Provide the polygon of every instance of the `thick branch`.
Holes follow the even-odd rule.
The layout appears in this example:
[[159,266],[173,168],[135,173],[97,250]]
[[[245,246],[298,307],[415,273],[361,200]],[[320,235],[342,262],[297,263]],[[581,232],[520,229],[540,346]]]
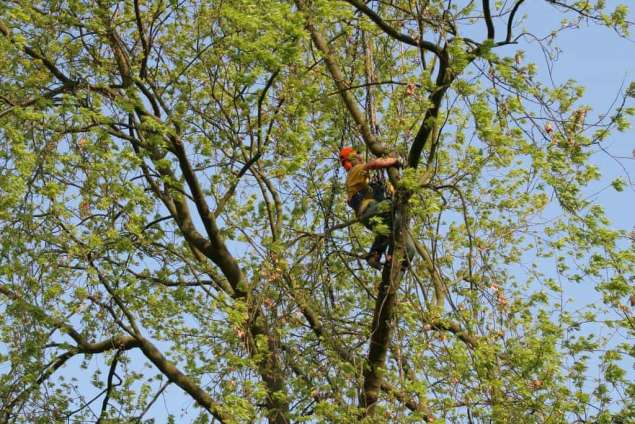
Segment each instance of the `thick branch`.
[[246,293],[240,285],[243,281],[243,275],[237,262],[227,248],[218,228],[213,215],[210,211],[203,191],[196,175],[192,168],[181,140],[174,137],[172,141],[181,171],[193,197],[199,216],[206,230],[209,240],[210,245],[204,252],[222,271],[236,293],[240,297],[245,297]]
[[[204,252],[207,252],[210,247],[210,243],[197,231],[193,224],[187,203],[179,195],[172,197],[167,191],[163,192],[157,183],[153,178],[147,166],[142,161],[141,166],[145,178],[154,194],[162,201],[179,228],[189,247],[198,261],[204,264],[209,259]],[[163,167],[159,167],[159,173],[163,176],[173,176],[170,170]],[[230,295],[234,294],[232,287],[228,284],[221,285]],[[133,143],[133,148],[141,160],[143,160],[139,147]]]
[[133,337],[120,334],[102,341],[92,343],[82,342],[79,347],[81,353],[88,354],[93,354],[102,353],[106,351],[115,349],[122,350],[129,350],[140,346],[138,341]]
[[400,267],[389,263],[384,266],[382,277],[382,282],[380,283],[371,326],[371,336],[369,344],[369,350],[364,375],[364,385],[360,403],[362,407],[366,408],[366,413],[370,413],[378,399],[380,389],[384,379],[382,370],[385,365],[388,347],[391,336],[393,312],[397,295],[397,291],[402,275]]
[[495,29],[491,14],[490,7],[490,0],[483,0],[482,2],[484,15],[487,28],[487,38],[491,40],[495,39]]
[[[175,136],[171,140],[182,172],[191,192],[200,217],[206,229],[209,240],[203,238],[194,227],[187,203],[182,195],[171,196],[160,189],[149,174],[148,170],[144,168],[144,173],[153,190],[162,200],[174,218],[186,239],[191,246],[194,253],[201,252],[219,267],[231,286],[229,294],[235,299],[244,299],[248,296],[242,284],[242,273],[235,259],[227,249],[216,225],[215,218],[209,211],[205,197],[197,178],[190,164],[182,144]],[[269,391],[268,404],[270,410],[269,415],[278,422],[285,423],[287,419],[288,403],[274,394],[284,390],[284,386],[281,372],[275,372],[273,376],[270,370],[279,369],[279,363],[273,352],[263,352],[255,347],[252,351],[253,355],[264,353],[259,364],[259,371]],[[255,336],[263,334],[271,341],[271,337],[265,325],[261,325],[261,314],[257,309],[249,328],[251,333]],[[203,405],[204,400],[196,390],[187,392]],[[159,168],[160,174],[172,176],[170,168]],[[172,380],[182,387],[177,380]]]
[[[153,191],[158,194],[178,224],[187,240],[192,243],[195,251],[200,251],[219,267],[231,286],[232,290],[231,296],[235,299],[247,298],[247,293],[242,285],[243,277],[237,262],[227,248],[221,236],[213,215],[208,207],[204,192],[190,163],[181,140],[175,136],[169,136],[174,152],[178,159],[181,172],[189,188],[196,207],[207,233],[209,240],[203,238],[194,228],[186,201],[182,195],[171,196],[163,192],[154,184]],[[288,403],[275,393],[284,391],[284,382],[278,361],[273,350],[275,346],[271,345],[269,351],[264,352],[255,348],[251,351],[255,354],[263,354],[262,359],[259,363],[259,371],[268,389],[268,397],[269,417],[278,423],[285,423],[287,419]],[[253,320],[250,324],[249,330],[254,336],[265,335],[271,344],[272,336],[262,321],[262,315],[259,311],[255,311]],[[200,393],[191,388],[187,389],[179,383],[179,379],[174,382],[182,387],[200,403],[204,401]],[[161,174],[172,175],[171,169],[166,167],[158,169]],[[144,170],[147,180],[152,181],[148,173]],[[161,362],[154,362],[159,366]],[[182,381],[183,385],[188,382]],[[210,412],[215,413],[211,408]]]
[[101,9],[101,19],[106,28],[106,35],[112,50],[122,81],[123,87],[130,87],[133,83],[130,63],[128,55],[124,47],[121,39],[114,27],[111,19],[107,16],[109,12],[108,6],[104,4],[102,0],[96,1]]
[[219,404],[213,400],[209,394],[176,367],[176,365],[164,357],[161,353],[150,341],[139,335],[138,339],[141,349],[144,354],[168,379],[176,384],[196,400],[196,402],[208,411],[218,420],[222,423],[231,422],[231,417],[224,412]]
[[137,27],[144,54],[142,59],[142,63],[139,75],[143,80],[146,76],[147,72],[147,63],[150,53],[150,49],[148,41],[146,37],[140,10],[139,4],[139,0],[134,0],[135,19],[137,24]]
[[[436,126],[436,121],[441,107],[441,103],[444,96],[449,87],[451,80],[448,68],[448,59],[447,56],[445,60],[441,60],[436,83],[437,87],[435,91],[430,95],[429,99],[433,105],[425,113],[420,127],[411,146],[408,157],[408,166],[415,168],[418,166],[422,152],[427,145],[434,143],[434,138]],[[428,162],[430,163],[434,156],[434,148],[431,148],[431,153]]]
[[[176,150],[182,170],[186,177],[200,213],[210,237],[215,235],[216,246],[198,232],[194,225],[188,204],[181,194],[171,195],[167,190],[163,191],[152,177],[146,165],[142,163],[141,167],[145,177],[153,192],[164,204],[176,222],[182,234],[195,255],[200,260],[206,257],[219,266],[229,283],[222,286],[231,296],[239,298],[246,298],[246,293],[243,289],[238,287],[242,277],[238,266],[220,238],[219,232],[214,220],[209,211],[205,198],[180,141],[173,138],[172,143]],[[169,166],[158,166],[157,169],[162,177],[167,177],[171,181],[178,181]],[[143,159],[142,155],[138,145],[133,144],[136,154]],[[152,157],[158,159],[162,157],[158,152],[151,152]],[[151,120],[155,118],[140,111],[144,117]],[[138,134],[142,136],[141,130],[137,129]]]

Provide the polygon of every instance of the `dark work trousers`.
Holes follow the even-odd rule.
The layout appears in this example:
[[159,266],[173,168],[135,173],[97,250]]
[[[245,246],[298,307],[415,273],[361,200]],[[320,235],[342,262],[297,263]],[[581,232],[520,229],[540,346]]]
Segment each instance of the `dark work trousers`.
[[[393,227],[392,216],[393,212],[392,207],[392,202],[389,198],[381,201],[372,200],[364,210],[360,218],[363,225],[375,234],[374,240],[369,252],[369,256],[376,252],[379,258],[384,254],[390,243],[392,234]],[[414,257],[415,249],[410,237],[406,235],[406,254],[410,260]],[[379,225],[385,226],[382,230]]]

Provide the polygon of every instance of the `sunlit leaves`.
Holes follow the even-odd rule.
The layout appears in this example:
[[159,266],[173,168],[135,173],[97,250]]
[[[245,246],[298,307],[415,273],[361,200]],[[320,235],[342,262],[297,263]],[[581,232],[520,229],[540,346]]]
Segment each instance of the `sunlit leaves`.
[[[11,364],[13,376],[0,376],[0,393],[12,396],[15,382],[33,383],[49,360],[76,341],[55,328],[55,319],[68,321],[92,342],[128,329],[121,305],[127,306],[146,336],[241,423],[264,419],[267,399],[291,405],[290,420],[355,422],[379,276],[363,260],[374,235],[358,224],[327,231],[352,217],[344,202],[343,175],[335,159],[338,147],[353,144],[367,157],[359,132],[304,28],[304,18],[291,2],[242,0],[179,2],[139,1],[142,36],[133,2],[110,1],[100,12],[91,1],[9,2],[0,10],[15,39],[0,43],[1,132],[0,221],[3,230],[0,283],[22,296],[3,304],[2,342],[8,348],[0,360]],[[411,193],[409,234],[419,242],[424,255],[413,263],[399,284],[385,376],[397,391],[381,393],[375,422],[424,422],[428,408],[439,422],[465,422],[468,407],[473,419],[485,422],[568,422],[586,414],[603,421],[620,414],[613,393],[628,390],[628,347],[617,347],[602,331],[629,332],[634,258],[625,232],[613,229],[604,212],[588,195],[592,183],[627,194],[627,181],[618,175],[605,182],[594,155],[611,140],[612,130],[627,131],[634,111],[627,101],[606,115],[585,104],[584,88],[572,80],[560,83],[540,80],[543,65],[530,62],[532,44],[523,40],[499,50],[494,41],[478,42],[482,23],[479,1],[463,6],[435,0],[422,4],[403,1],[366,3],[399,32],[434,42],[446,52],[449,82],[436,79],[440,58],[399,43],[347,2],[311,1],[311,15],[344,73],[346,87],[373,126],[372,133],[394,153],[405,157],[421,126],[432,129],[417,169],[402,169],[397,187]],[[121,354],[120,383],[105,413],[132,419],[147,406],[158,389],[157,370],[134,351]],[[206,244],[211,235],[223,240],[242,271],[244,298],[234,298],[212,258],[219,252]],[[608,10],[602,2],[567,2],[624,34],[628,28],[626,8]],[[112,25],[126,50],[135,82],[125,90],[108,34]],[[103,390],[113,352],[85,362],[86,383]],[[272,354],[284,369],[283,387],[269,392],[260,364]],[[50,98],[62,83],[46,66],[23,51],[29,44],[78,84]],[[63,394],[80,388],[79,382],[51,382],[60,392],[46,399],[60,411],[72,411],[76,402]],[[45,388],[31,395],[25,412],[57,420],[56,412],[40,410]],[[437,118],[423,119],[439,90],[446,90]],[[425,407],[410,412],[396,394],[404,394]],[[491,2],[498,16],[508,17],[510,2]],[[573,9],[553,7],[568,14],[567,24],[580,25]],[[210,422],[207,414],[166,418]],[[172,216],[177,208],[190,212],[190,220]],[[581,290],[590,296],[569,300],[571,290]],[[194,195],[193,174],[207,208]],[[203,242],[193,245],[190,229],[194,227]],[[204,227],[203,218],[211,216],[218,229]],[[602,382],[592,381],[599,362]],[[143,41],[153,44],[146,61]],[[375,230],[389,235],[389,227],[379,224]],[[90,418],[87,409],[72,418]],[[170,385],[169,397],[182,392]]]

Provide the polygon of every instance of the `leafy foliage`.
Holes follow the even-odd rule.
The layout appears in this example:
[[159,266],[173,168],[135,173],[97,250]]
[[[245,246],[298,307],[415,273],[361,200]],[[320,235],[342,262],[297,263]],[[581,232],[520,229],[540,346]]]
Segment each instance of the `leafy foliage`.
[[[0,325],[0,422],[148,422],[152,406],[164,393],[182,393],[205,411],[187,415],[192,422],[523,422],[628,422],[635,418],[634,385],[627,371],[635,352],[632,345],[635,256],[632,235],[612,228],[602,208],[583,194],[603,174],[592,158],[610,139],[611,130],[626,131],[635,109],[628,104],[632,83],[609,113],[598,114],[582,102],[585,89],[572,80],[559,85],[542,79],[539,67],[525,59],[528,35],[520,30],[525,2],[363,1],[204,0],[11,0],[0,4],[0,229],[0,294],[3,319]],[[335,153],[342,145],[353,145],[369,155],[395,154],[407,159],[405,169],[389,171],[396,190],[393,256],[380,277],[362,261],[373,235],[351,222]],[[603,1],[547,1],[564,19],[543,41],[547,51],[559,33],[587,24],[603,25],[626,37],[632,25],[625,5],[610,10]],[[398,265],[408,236],[416,241],[418,256],[404,273]],[[619,177],[609,184],[619,193],[629,186]],[[574,286],[589,302],[566,298]],[[90,385],[95,397],[79,395]]]

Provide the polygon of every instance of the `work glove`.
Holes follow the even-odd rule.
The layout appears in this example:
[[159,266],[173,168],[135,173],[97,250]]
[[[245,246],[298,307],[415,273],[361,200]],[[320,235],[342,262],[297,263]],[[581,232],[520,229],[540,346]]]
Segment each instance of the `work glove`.
[[396,159],[396,162],[392,167],[400,169],[404,167],[404,163],[397,152],[396,151],[392,151],[388,156],[392,158]]

